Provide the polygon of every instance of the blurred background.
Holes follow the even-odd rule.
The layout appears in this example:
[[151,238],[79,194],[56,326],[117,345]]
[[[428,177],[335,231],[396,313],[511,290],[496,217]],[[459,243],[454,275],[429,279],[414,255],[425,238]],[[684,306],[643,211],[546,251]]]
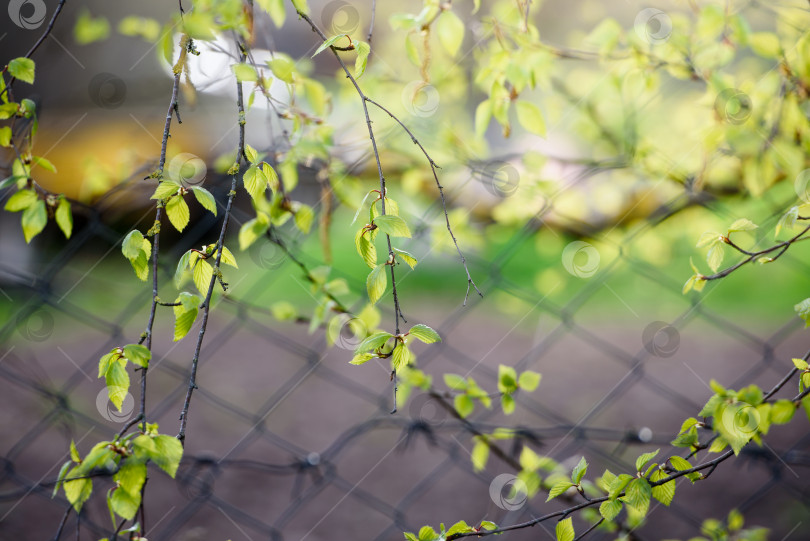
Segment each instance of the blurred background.
[[[514,2],[494,3],[473,15],[473,1],[452,6],[468,27],[462,52],[455,60],[435,54],[428,85],[418,66],[404,62],[395,13],[418,13],[422,4],[378,2],[369,71],[360,81],[366,93],[401,117],[439,165],[453,229],[483,296],[465,299],[466,276],[447,232],[431,169],[410,140],[386,114],[371,112],[390,189],[415,235],[403,247],[421,261],[415,270],[397,267],[399,296],[407,323],[427,323],[443,336],[442,343],[416,350],[418,365],[440,385],[442,373],[470,374],[483,388],[495,391],[499,363],[543,373],[538,391],[520,395],[512,416],[478,407],[467,424],[456,420],[419,389],[391,416],[390,368],[384,364],[348,365],[358,340],[345,328],[331,347],[324,334],[279,313],[311,314],[317,305],[298,262],[311,269],[327,266],[350,286],[344,302],[358,310],[364,307],[366,270],[352,243],[354,209],[378,180],[359,101],[330,54],[311,57],[321,40],[290,12],[279,29],[266,14],[256,14],[254,54],[257,63],[283,52],[332,95],[321,119],[334,128],[331,148],[299,151],[294,199],[323,210],[323,176],[328,174],[336,205],[330,230],[304,235],[289,222],[276,230],[291,253],[264,239],[236,253],[238,228],[255,216],[248,194],[239,189],[229,235],[240,269],[228,269],[229,294],[215,297],[187,431],[186,454],[175,481],[150,469],[146,513],[149,539],[398,539],[421,526],[490,520],[505,527],[565,506],[542,497],[516,503],[496,485],[499,474],[516,472],[495,456],[481,472],[470,464],[473,431],[509,426],[520,430],[516,441],[571,467],[584,455],[592,473],[632,471],[635,456],[660,447],[665,454],[685,418],[696,415],[711,394],[710,379],[736,389],[753,383],[769,390],[808,349],[807,335],[792,306],[808,295],[810,272],[800,244],[772,265],[748,266],[698,293],[681,294],[692,260],[706,268],[696,241],[705,230],[721,230],[745,216],[761,228],[737,235],[744,247],[766,247],[779,216],[797,200],[796,171],[787,167],[779,182],[759,189],[739,180],[732,165],[694,185],[712,125],[735,124],[717,113],[717,96],[699,82],[664,76],[653,91],[633,97],[634,133],[604,110],[627,105],[621,87],[624,71],[595,57],[567,60],[561,51],[594,51],[594,29],[613,18],[627,32],[666,37],[702,9],[704,2],[546,1],[532,3],[531,20],[550,49],[548,80],[530,92],[546,116],[545,138],[515,126],[508,139],[495,121],[476,137],[475,109],[484,96],[475,74],[493,34],[483,15],[498,19]],[[122,25],[132,15],[166,22],[178,9],[173,3],[146,1],[130,4],[67,1],[51,36],[36,53],[37,83],[15,86],[15,96],[33,98],[40,106],[36,153],[55,163],[58,173],[35,169],[38,183],[77,200],[74,233],[67,243],[53,223],[27,246],[16,214],[0,213],[0,539],[51,539],[65,510],[65,499],[50,492],[72,438],[83,453],[135,415],[134,399],[117,413],[96,376],[98,358],[116,345],[138,341],[148,316],[152,289],[135,278],[119,247],[127,232],[151,227],[154,183],[143,179],[155,169],[173,79],[156,42],[164,28],[149,23]],[[767,527],[773,539],[803,539],[808,521],[810,434],[803,419],[772,428],[764,446],[752,445],[696,486],[681,478],[671,507],[655,504],[645,524],[627,535],[634,540],[698,536],[703,520],[742,510],[747,525]],[[230,40],[200,44],[180,100],[181,124],[173,124],[167,163],[225,202],[237,136]],[[149,419],[173,435],[186,390],[194,338],[172,342],[173,318],[168,311],[158,316],[148,395]],[[181,236],[165,224],[161,241],[161,296],[174,298],[173,267],[186,250],[216,241],[221,221],[193,204],[191,225]],[[0,14],[2,63],[25,54],[44,29],[37,10],[44,4],[48,21],[57,2],[29,0],[20,19]],[[731,2],[755,30],[807,29],[807,3]],[[365,36],[370,20],[368,2],[310,0],[311,19],[323,29]],[[283,121],[259,94],[247,117],[247,141],[261,152],[288,151]],[[754,116],[770,106],[772,61],[740,52],[738,72],[757,82],[745,87]],[[110,533],[101,480],[82,517],[81,529],[100,538]],[[553,523],[509,534],[514,539],[553,539]],[[394,319],[390,290],[378,304],[384,325]],[[652,141],[649,146],[628,157],[628,139]],[[289,104],[284,84],[275,81],[271,91]],[[619,534],[596,529],[591,539],[613,539]],[[520,445],[506,442],[505,454],[519,453]],[[789,385],[778,397],[792,398],[796,390]],[[71,517],[66,534],[78,528]]]

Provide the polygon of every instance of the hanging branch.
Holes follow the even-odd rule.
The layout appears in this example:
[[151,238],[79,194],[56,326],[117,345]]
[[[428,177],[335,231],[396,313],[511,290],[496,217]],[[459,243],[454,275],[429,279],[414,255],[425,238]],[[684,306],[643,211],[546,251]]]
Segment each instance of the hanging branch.
[[[243,163],[249,162],[245,153],[245,112],[242,85],[237,79],[237,100],[239,131],[239,137],[235,167],[236,171],[232,177],[231,188],[229,192],[222,225],[215,249],[216,253],[215,262],[212,275],[202,307],[203,312],[200,329],[197,340],[191,366],[188,389],[180,416],[180,427],[177,437],[184,445],[188,412],[193,391],[197,388],[196,379],[199,357],[209,318],[211,300],[216,283],[220,276],[220,266],[224,243],[234,198],[236,194],[237,179]],[[240,50],[240,64],[246,61],[246,45],[239,39],[237,44]]]

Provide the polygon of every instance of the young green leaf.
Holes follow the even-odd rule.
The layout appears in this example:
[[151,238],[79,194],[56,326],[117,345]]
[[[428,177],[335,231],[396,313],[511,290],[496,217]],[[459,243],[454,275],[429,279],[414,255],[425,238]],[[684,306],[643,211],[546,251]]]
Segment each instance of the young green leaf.
[[355,236],[355,243],[357,251],[367,265],[372,269],[376,267],[377,257],[376,247],[373,242],[369,239],[370,233],[363,229],[360,229]]
[[9,198],[4,207],[5,210],[12,212],[16,212],[24,210],[28,208],[38,200],[38,197],[35,191],[30,189],[23,189],[16,192]]
[[461,391],[465,391],[467,388],[467,383],[466,379],[462,376],[455,374],[447,373],[443,375],[443,380],[446,386],[452,390]]
[[355,48],[357,52],[357,56],[355,62],[355,71],[354,75],[357,80],[364,74],[368,63],[368,60],[371,50],[369,43],[358,41],[355,44]]
[[311,206],[301,203],[296,203],[294,210],[294,221],[299,230],[305,234],[310,232],[314,219],[314,212]]
[[394,369],[399,370],[409,365],[412,358],[412,354],[408,348],[404,343],[399,342],[394,349],[392,353],[392,360]]
[[474,471],[478,472],[484,469],[488,460],[490,448],[487,442],[482,439],[478,439],[473,447],[471,454],[471,460],[473,465]]
[[182,196],[178,195],[169,199],[166,203],[165,208],[169,220],[178,231],[182,232],[188,223],[190,218],[190,214],[188,206]]
[[177,182],[164,180],[165,181],[160,182],[155,191],[150,198],[156,200],[165,200],[170,197],[177,195],[181,187]]
[[167,435],[159,435],[153,438],[155,446],[155,451],[150,455],[150,459],[170,476],[174,478],[181,459],[183,454],[183,447],[181,443],[177,438]]
[[408,331],[408,335],[421,341],[424,343],[433,343],[441,341],[439,334],[429,326],[422,324],[416,324]]
[[207,295],[210,284],[213,277],[213,266],[206,261],[199,259],[194,266],[192,273],[192,278],[195,285],[202,295]]
[[193,186],[192,190],[197,200],[205,209],[209,211],[216,216],[217,214],[217,209],[216,202],[212,194],[207,190],[199,186]]
[[347,38],[350,44],[352,42],[351,38],[346,34],[339,34],[330,37],[325,40],[316,50],[312,56],[313,57],[317,55],[329,47],[333,46],[339,39],[343,38]]
[[375,305],[385,292],[387,285],[387,279],[385,271],[386,265],[382,264],[376,266],[369,274],[366,281],[366,284],[369,297],[371,303]]
[[136,344],[130,344],[123,347],[124,356],[128,359],[127,360],[144,368],[148,368],[148,363],[152,356],[151,351],[142,345]]
[[641,471],[643,467],[659,453],[660,449],[655,450],[655,451],[642,454],[637,458],[635,463],[637,471]]
[[758,228],[758,226],[748,219],[743,218],[737,220],[729,227],[728,232],[729,234],[733,232],[750,231]]
[[246,222],[240,228],[238,237],[240,248],[243,251],[250,247],[253,243],[266,233],[269,228],[269,222],[263,214],[259,214],[257,217]]
[[8,65],[8,72],[14,77],[26,83],[33,84],[35,79],[35,62],[29,58],[19,57],[10,61]]
[[393,335],[391,333],[380,331],[369,336],[360,343],[355,351],[357,353],[371,351],[375,351],[382,347]]
[[398,216],[391,214],[387,214],[385,215],[377,216],[374,220],[374,224],[385,233],[394,237],[404,237],[409,238],[411,237],[411,233],[405,221]]
[[[652,487],[652,491],[651,493],[653,498],[667,506],[669,506],[674,498],[676,485],[674,480],[673,480],[660,485]],[[655,482],[665,479],[667,475],[664,471],[657,469],[650,475],[650,481]]]
[[357,365],[361,365],[378,356],[372,353],[361,353],[355,355],[350,362],[350,364]]
[[465,26],[463,22],[453,11],[448,9],[443,11],[438,18],[436,24],[439,41],[450,56],[455,57],[458,53],[463,42],[465,30]]
[[57,224],[66,238],[70,238],[72,233],[73,221],[71,206],[68,200],[63,195],[59,200],[54,216]]
[[173,341],[178,341],[187,335],[194,323],[198,314],[198,307],[202,300],[199,296],[184,292],[178,296],[175,302],[179,302],[179,306],[174,306],[173,310],[175,318],[174,333]]
[[516,110],[518,121],[522,127],[531,133],[544,137],[546,134],[546,127],[544,118],[540,109],[534,104],[530,102],[522,100],[516,101]]
[[397,249],[398,248],[393,248],[393,250],[397,259],[401,259],[403,261],[412,269],[414,269],[418,262],[416,258],[411,254],[405,251]]
[[556,541],[574,541],[575,537],[575,532],[572,521],[571,516],[558,522],[555,528]]
[[465,394],[455,396],[454,401],[454,405],[455,409],[461,418],[465,418],[472,414],[474,410],[474,403],[472,399]]
[[622,502],[616,499],[604,501],[600,504],[599,511],[602,517],[608,521],[612,521],[621,512],[622,506]]
[[256,201],[262,198],[268,186],[268,181],[266,176],[262,170],[256,165],[251,165],[245,172],[243,176],[243,183],[246,190],[254,201]]
[[626,488],[624,500],[627,505],[634,508],[641,516],[645,516],[648,510],[652,493],[652,490],[648,481],[643,478],[638,478],[631,481]]
[[38,200],[24,210],[22,216],[21,222],[26,243],[30,243],[31,240],[43,230],[47,223],[47,213],[45,201]]
[[129,375],[126,370],[126,359],[119,359],[110,363],[110,365],[106,373],[106,382],[109,399],[120,413],[123,402],[128,393],[130,382]]
[[574,485],[568,481],[564,480],[560,480],[553,485],[549,491],[549,495],[546,502],[550,501],[564,493]]
[[573,468],[571,476],[572,483],[578,486],[587,471],[588,464],[584,457],[582,457],[576,466]]
[[519,388],[528,392],[533,392],[538,387],[541,380],[541,374],[531,371],[526,371],[521,373],[518,379],[518,386]]

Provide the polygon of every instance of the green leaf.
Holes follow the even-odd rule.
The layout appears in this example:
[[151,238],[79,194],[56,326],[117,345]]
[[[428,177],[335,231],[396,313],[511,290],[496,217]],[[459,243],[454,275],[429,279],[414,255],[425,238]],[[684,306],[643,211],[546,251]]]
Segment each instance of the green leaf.
[[541,380],[541,374],[531,371],[526,371],[521,373],[518,379],[518,386],[519,388],[528,392],[533,392],[538,387]]
[[386,265],[382,264],[376,266],[369,274],[366,281],[367,290],[371,304],[375,304],[382,296],[385,292],[387,285],[387,279],[385,271]]
[[463,21],[451,10],[447,9],[442,12],[436,23],[436,27],[440,43],[450,56],[455,57],[458,53],[463,42],[465,31],[465,26]]
[[43,230],[47,223],[47,213],[45,201],[38,200],[23,211],[21,222],[26,243],[30,243],[31,240]]
[[294,64],[288,59],[277,55],[274,59],[267,61],[268,65],[273,73],[275,77],[289,84],[293,83]]
[[245,172],[243,176],[243,185],[254,201],[258,201],[263,198],[263,197],[268,185],[268,179],[258,165],[251,165]]
[[550,501],[564,493],[574,485],[570,482],[566,480],[560,480],[555,483],[551,488],[546,502]]
[[[173,307],[175,319],[174,332],[173,341],[179,341],[187,335],[194,323],[198,314],[198,309],[196,306],[190,308],[182,303],[181,305]],[[181,293],[181,295],[187,295],[196,300],[197,304],[201,301],[200,297],[186,293]],[[180,298],[179,296],[176,302],[180,302]]]
[[188,206],[182,196],[178,195],[169,199],[166,203],[165,208],[169,220],[178,231],[182,232],[189,222],[190,214]]
[[660,449],[656,449],[655,451],[642,454],[636,460],[635,464],[636,470],[640,472],[645,465],[651,460],[659,453]]
[[195,285],[202,295],[206,296],[208,292],[213,276],[213,267],[206,261],[199,259],[194,266],[192,273],[192,278]]
[[217,214],[217,208],[215,199],[211,193],[204,188],[197,186],[193,186],[192,190],[197,200],[201,205],[204,208],[212,213],[216,216]]
[[391,214],[384,215],[378,216],[374,219],[374,224],[381,230],[387,234],[394,237],[404,237],[409,238],[411,237],[411,233],[405,221],[398,216]]
[[152,356],[151,351],[143,345],[135,344],[130,344],[123,347],[124,356],[131,362],[144,368],[148,368],[148,363]]
[[109,501],[110,509],[119,516],[127,520],[132,520],[137,513],[141,502],[141,497],[140,493],[132,494],[120,488],[112,491]]
[[269,227],[269,223],[264,215],[260,215],[256,218],[252,219],[242,225],[239,232],[239,240],[240,250],[244,251],[251,246],[254,242],[268,231]]
[[414,256],[408,252],[394,248],[393,248],[396,258],[400,259],[406,263],[411,269],[414,269],[418,262]]
[[74,28],[74,37],[77,43],[84,45],[92,43],[106,39],[109,35],[110,31],[110,25],[108,21],[105,17],[101,16],[94,18],[87,9],[83,9],[79,15]]
[[707,263],[713,272],[717,272],[723,260],[725,243],[719,240],[713,243],[712,243],[707,253]]
[[599,511],[601,515],[606,520],[611,521],[621,512],[622,506],[622,502],[616,499],[604,501],[600,504]]
[[728,233],[754,230],[758,228],[758,226],[748,219],[743,218],[735,221],[728,229]]
[[57,224],[66,238],[70,238],[72,233],[73,221],[71,206],[68,200],[64,197],[60,197],[56,210],[54,214]]
[[355,351],[357,353],[369,351],[376,351],[381,347],[393,336],[391,333],[380,331],[369,336],[360,343]]
[[805,328],[806,327],[810,326],[810,297],[802,301],[794,306],[794,311],[796,311],[797,315],[806,322]]
[[462,395],[457,395],[454,399],[454,406],[460,417],[465,418],[472,414],[474,410],[474,402],[468,395],[464,394]]
[[357,52],[357,56],[355,62],[355,71],[354,75],[356,79],[359,79],[364,73],[367,67],[369,55],[371,51],[371,47],[367,42],[357,41],[355,44],[355,48]]
[[355,355],[349,363],[355,365],[360,365],[364,364],[370,360],[377,357],[377,355],[370,353],[361,353]]
[[130,384],[130,380],[129,375],[126,370],[126,363],[125,359],[118,359],[111,362],[105,375],[106,383],[109,399],[120,412],[124,400],[127,396]]
[[76,511],[76,513],[80,511],[84,502],[88,500],[92,492],[92,479],[76,479],[63,482],[63,486],[66,497]]
[[[671,480],[661,485],[652,487],[651,495],[654,498],[668,507],[674,498],[676,486],[675,480]],[[667,477],[666,473],[659,469],[656,469],[652,474],[650,479],[653,483],[664,479]]]
[[609,489],[609,498],[616,498],[634,478],[627,474],[620,474],[614,478],[610,484]]
[[173,280],[175,287],[180,288],[185,280],[185,276],[189,266],[191,251],[187,251],[181,257],[176,268],[175,274]]
[[29,58],[19,57],[10,61],[8,65],[8,72],[14,77],[26,83],[33,84],[35,79],[35,62]]
[[66,474],[68,469],[72,464],[71,460],[67,460],[62,466],[57,477],[57,481],[54,487],[52,494],[52,498],[56,496],[61,486]]
[[482,439],[478,439],[473,447],[471,454],[471,459],[473,466],[475,472],[482,471],[486,466],[489,456],[490,448],[487,442]]
[[802,359],[798,358],[793,358],[792,361],[795,367],[799,370],[807,370],[809,366],[808,362]]
[[770,412],[770,421],[775,424],[785,424],[790,422],[796,411],[796,407],[791,400],[778,400],[772,404]]
[[299,203],[295,207],[294,219],[295,223],[299,230],[306,234],[310,232],[314,219],[314,213],[313,208],[305,204]]
[[54,164],[45,158],[43,157],[33,156],[31,162],[51,172],[56,173],[57,170]]
[[503,394],[501,397],[501,406],[503,411],[505,415],[510,415],[515,412],[516,404],[514,397],[510,394]]
[[286,15],[284,5],[284,0],[256,0],[256,3],[269,14],[274,24],[277,28],[281,28],[284,24]]
[[[4,126],[0,128],[0,146],[7,148],[11,146],[12,134],[10,126]],[[0,91],[2,91],[2,88],[0,88]],[[3,185],[0,189],[4,187]]]
[[446,386],[452,390],[461,391],[465,391],[467,388],[467,382],[465,378],[459,375],[447,373],[443,375],[443,380]]
[[522,127],[531,133],[541,136],[546,136],[546,127],[544,117],[540,109],[534,104],[530,102],[519,99],[516,103],[516,112],[518,121]]
[[222,246],[222,254],[220,258],[220,263],[229,265],[235,268],[238,268],[238,264],[234,256],[230,250],[226,246]]
[[586,472],[587,472],[588,464],[583,456],[578,463],[573,469],[571,476],[571,480],[575,485],[579,485]]
[[122,462],[113,478],[119,485],[120,489],[132,495],[137,495],[140,497],[141,490],[145,482],[147,473],[146,464],[137,460],[127,459]]
[[231,65],[231,69],[239,83],[246,82],[254,82],[258,81],[258,75],[254,67],[244,63],[239,63]]
[[492,102],[489,100],[485,100],[478,105],[475,112],[475,120],[474,120],[476,136],[480,138],[483,137],[490,123],[492,115]]
[[181,459],[183,455],[183,446],[177,438],[166,435],[159,435],[153,438],[155,445],[155,451],[151,454],[150,459],[170,476],[174,478]]
[[767,58],[777,58],[781,56],[781,52],[782,50],[777,35],[770,32],[756,32],[749,35],[749,45],[754,52],[758,55]]
[[408,332],[409,335],[427,344],[441,341],[439,334],[429,326],[422,324],[416,324]]
[[347,34],[337,34],[339,35],[332,36],[326,39],[316,50],[312,56],[313,57],[317,55],[326,49],[334,45],[336,41],[342,38],[347,38],[349,43],[353,42],[352,41]]
[[641,516],[645,516],[648,510],[652,493],[652,490],[647,480],[642,478],[638,478],[631,481],[626,488],[624,500],[627,505],[634,508]]
[[355,243],[358,254],[362,257],[365,263],[372,269],[376,267],[377,257],[376,247],[373,242],[369,239],[370,233],[363,229],[360,229],[355,236]]
[[399,370],[409,365],[412,358],[412,354],[406,345],[400,342],[398,342],[392,353],[392,360],[394,369]]
[[118,348],[114,348],[111,352],[101,357],[99,361],[99,365],[98,378],[105,377],[108,371],[113,360],[119,359],[120,355]]
[[133,230],[125,237],[122,243],[122,253],[126,258],[131,260],[136,258],[141,255],[144,245],[144,236],[137,230]]
[[575,533],[571,517],[565,519],[558,522],[555,528],[556,540],[559,541],[574,541],[575,537]]
[[35,191],[30,189],[23,189],[16,192],[8,199],[4,207],[5,210],[12,212],[16,212],[24,210],[28,208],[38,200],[38,197]]
[[164,200],[168,198],[177,194],[181,187],[177,182],[165,180],[160,182],[156,188],[150,199],[159,200]]

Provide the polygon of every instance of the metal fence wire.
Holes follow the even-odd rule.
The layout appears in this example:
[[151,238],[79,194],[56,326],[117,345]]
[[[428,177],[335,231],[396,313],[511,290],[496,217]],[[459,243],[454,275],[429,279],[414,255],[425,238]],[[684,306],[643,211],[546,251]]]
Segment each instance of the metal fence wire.
[[[505,527],[565,506],[565,501],[519,498],[513,492],[516,459],[524,444],[571,467],[584,455],[594,477],[604,468],[631,473],[636,455],[661,446],[666,453],[683,419],[696,415],[711,392],[706,383],[712,377],[734,389],[754,382],[769,389],[804,351],[800,320],[786,311],[782,326],[711,306],[706,297],[681,295],[683,269],[657,266],[637,255],[672,216],[696,204],[726,220],[731,216],[725,206],[682,195],[617,236],[613,230],[582,230],[582,240],[552,232],[539,215],[506,237],[494,256],[470,256],[470,267],[485,295],[464,305],[411,291],[403,280],[405,316],[433,324],[444,340],[419,352],[418,364],[441,385],[441,373],[471,374],[485,389],[496,390],[499,362],[544,374],[538,391],[517,396],[518,410],[510,417],[478,407],[468,420],[458,420],[433,397],[416,390],[398,413],[392,415],[388,367],[348,366],[354,342],[344,334],[329,348],[321,331],[308,335],[305,324],[275,321],[264,293],[285,276],[301,279],[300,265],[315,267],[320,263],[288,229],[278,230],[290,253],[267,240],[252,248],[232,282],[231,294],[216,301],[200,359],[198,390],[190,412],[185,454],[175,480],[150,466],[144,520],[149,540],[191,539],[395,539],[426,524],[491,521]],[[151,302],[149,286],[136,281],[120,255],[123,228],[106,220],[110,207],[105,200],[78,213],[76,233],[66,244],[44,239],[31,251],[1,261],[3,322],[0,332],[0,415],[2,419],[2,473],[0,477],[0,536],[4,539],[51,539],[65,516],[63,538],[103,538],[113,534],[103,495],[113,485],[107,477],[96,478],[93,495],[79,516],[66,514],[64,494],[52,495],[53,485],[72,439],[83,453],[98,440],[110,438],[136,411],[130,395],[120,413],[109,404],[102,380],[96,379],[98,358],[114,346],[138,340]],[[801,539],[809,521],[807,472],[810,435],[800,419],[784,427],[774,427],[762,446],[748,444],[739,457],[723,463],[711,477],[694,485],[681,478],[672,506],[654,505],[645,525],[623,533],[633,540],[697,536],[705,518],[724,519],[733,508],[743,512],[749,525],[767,526],[773,539]],[[190,340],[171,343],[171,314],[159,315],[148,395],[148,419],[173,432],[189,377]],[[491,433],[497,426],[515,427],[516,438],[497,443],[501,451],[478,473],[469,459],[474,434]],[[165,244],[160,281],[170,281],[178,254],[209,239],[213,222],[201,222],[173,245]],[[561,303],[513,269],[533,264],[566,277],[570,293]],[[552,233],[569,254],[542,258],[534,248],[539,235]],[[554,521],[504,535],[517,539],[553,538]],[[786,277],[807,275],[807,263],[791,252],[779,263]],[[629,301],[615,289],[618,276],[644,294]],[[463,272],[438,257],[442,271],[463,281]],[[216,182],[211,189],[222,204],[230,182]],[[589,538],[606,540],[621,534],[596,528]],[[21,237],[10,220],[3,223],[3,238]],[[250,217],[238,204],[234,215],[237,225]],[[363,282],[346,274],[353,290],[364,291]],[[577,516],[578,533],[590,525]],[[425,221],[441,210],[429,208]]]

